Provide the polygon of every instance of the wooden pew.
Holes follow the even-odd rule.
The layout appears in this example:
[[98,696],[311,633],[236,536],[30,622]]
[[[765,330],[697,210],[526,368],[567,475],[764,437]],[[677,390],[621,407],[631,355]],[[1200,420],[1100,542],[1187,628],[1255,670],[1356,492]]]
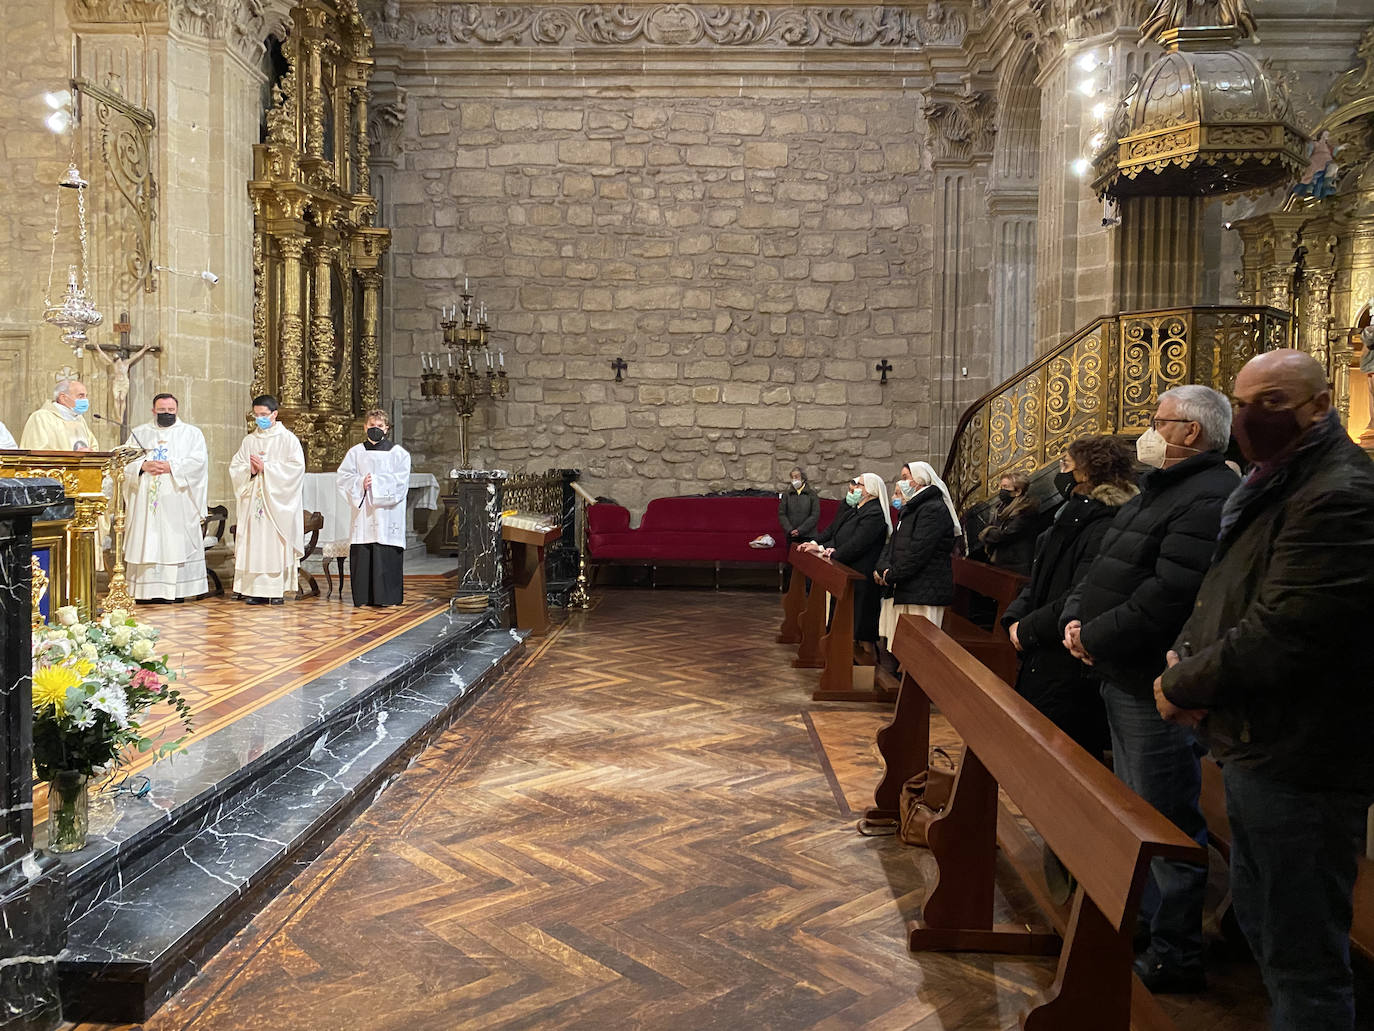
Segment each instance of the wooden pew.
[[919,693],[941,710],[964,741],[965,749],[949,805],[930,825],[927,836],[940,873],[918,920],[908,924],[910,948],[1021,953],[1042,953],[1055,939],[1042,930],[993,924],[994,878],[999,816],[999,784],[1078,881],[1065,927],[1056,980],[1021,1020],[1026,1031],[1125,1031],[1132,1026],[1169,1027],[1167,1019],[1133,978],[1131,937],[1150,862],[1155,856],[1206,862],[1205,851],[1133,792],[952,639],[922,617],[902,616],[892,648],[905,671],[901,694]]
[[[800,644],[802,640],[802,616],[806,609],[808,578],[797,573],[794,567],[794,573],[783,599],[783,619],[775,641],[784,644]],[[796,545],[791,545],[788,551],[788,564],[797,552]]]
[[[793,568],[793,583],[788,598],[803,578],[811,580],[811,588],[800,617],[800,640],[794,668],[822,668],[820,682],[811,699],[819,701],[879,701],[892,699],[890,694],[873,689],[856,688],[854,682],[854,643],[853,634],[854,584],[864,578],[860,574],[843,565],[799,549],[792,549],[788,559]],[[830,619],[830,630],[826,633],[827,594],[834,598],[834,609]]]
[[[1007,683],[1014,684],[1017,676],[1018,655],[1001,624],[1001,618],[1029,578],[999,567],[959,557],[952,559],[956,597],[955,605],[946,613],[943,628],[945,632]],[[972,592],[994,600],[996,611],[992,632],[985,630],[967,618]]]

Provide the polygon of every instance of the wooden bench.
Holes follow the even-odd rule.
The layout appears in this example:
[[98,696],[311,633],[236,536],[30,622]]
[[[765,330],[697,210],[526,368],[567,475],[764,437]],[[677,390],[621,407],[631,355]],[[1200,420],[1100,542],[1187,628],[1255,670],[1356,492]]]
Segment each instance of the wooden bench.
[[[1025,576],[1002,568],[956,556],[952,561],[956,597],[954,605],[946,612],[943,630],[1008,684],[1014,684],[1017,677],[1018,655],[1001,623],[1002,616],[1028,580]],[[987,597],[996,604],[992,631],[983,629],[969,619],[974,594]]]
[[[777,639],[782,643],[798,643],[798,654],[792,665],[796,668],[822,668],[820,683],[811,696],[815,701],[880,701],[893,699],[890,693],[855,685],[853,622],[854,614],[854,585],[864,577],[848,567],[794,547],[788,554],[794,574],[784,601],[784,618]],[[827,594],[836,600],[827,631]],[[811,581],[808,595],[806,581]]]
[[[949,805],[929,826],[927,836],[940,873],[918,920],[908,924],[910,948],[1043,954],[1056,940],[1046,931],[1023,927],[993,924],[994,875],[999,827],[999,785],[1078,881],[1068,914],[1051,904],[1039,903],[1064,937],[1055,981],[1021,1020],[1026,1031],[1125,1031],[1130,1027],[1167,1028],[1171,1023],[1132,975],[1132,931],[1152,859],[1158,857],[1206,862],[1205,851],[1129,789],[956,642],[923,617],[902,616],[891,648],[905,672],[901,699],[938,705],[966,745]],[[1022,867],[1028,859],[1023,846],[1012,862],[1039,901],[1045,893],[1043,883]]]

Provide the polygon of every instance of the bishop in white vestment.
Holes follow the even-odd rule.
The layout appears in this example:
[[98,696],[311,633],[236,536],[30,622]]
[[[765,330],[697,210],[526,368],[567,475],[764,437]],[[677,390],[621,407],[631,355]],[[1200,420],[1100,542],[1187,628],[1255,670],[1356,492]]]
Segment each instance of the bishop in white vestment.
[[208,589],[201,520],[206,512],[208,481],[208,453],[201,430],[177,419],[178,401],[172,394],[159,393],[153,403],[154,420],[134,428],[129,441],[148,450],[141,462],[131,462],[123,471],[127,520],[124,540],[128,582],[135,601],[178,601],[206,594]]
[[389,419],[384,411],[375,408],[365,415],[365,442],[352,446],[338,469],[337,488],[352,506],[350,559],[352,595],[354,606],[372,605],[377,606],[400,605],[403,601],[403,562],[405,543],[405,505],[412,461],[406,450],[388,439]]
[[287,589],[296,589],[299,565],[304,555],[303,497],[302,490],[305,467],[303,448],[295,435],[277,421],[278,401],[268,394],[254,398],[253,412],[256,428],[246,436],[230,464],[230,478],[237,497],[237,519],[234,591],[252,604],[280,604]]
[[79,380],[61,380],[54,387],[54,399],[31,414],[22,432],[20,446],[25,449],[58,451],[101,450],[100,443],[92,426],[84,416],[90,406],[86,388]]

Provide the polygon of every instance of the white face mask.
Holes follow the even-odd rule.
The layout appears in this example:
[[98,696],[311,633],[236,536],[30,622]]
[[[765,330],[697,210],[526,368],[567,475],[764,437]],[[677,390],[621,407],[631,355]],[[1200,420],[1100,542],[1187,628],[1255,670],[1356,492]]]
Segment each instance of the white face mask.
[[791,482],[791,486],[796,490],[800,490],[803,485],[803,481],[799,479],[792,479]]
[[1138,462],[1157,469],[1162,469],[1167,458],[1168,442],[1156,429],[1149,428],[1137,439],[1136,450]]

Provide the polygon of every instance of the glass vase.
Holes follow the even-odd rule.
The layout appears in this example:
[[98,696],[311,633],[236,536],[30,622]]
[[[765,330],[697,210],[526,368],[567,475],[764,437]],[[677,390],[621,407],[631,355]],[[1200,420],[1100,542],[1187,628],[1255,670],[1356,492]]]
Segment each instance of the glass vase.
[[49,784],[48,850],[55,853],[66,853],[78,851],[86,846],[89,820],[88,775],[75,771],[59,771],[54,774]]

